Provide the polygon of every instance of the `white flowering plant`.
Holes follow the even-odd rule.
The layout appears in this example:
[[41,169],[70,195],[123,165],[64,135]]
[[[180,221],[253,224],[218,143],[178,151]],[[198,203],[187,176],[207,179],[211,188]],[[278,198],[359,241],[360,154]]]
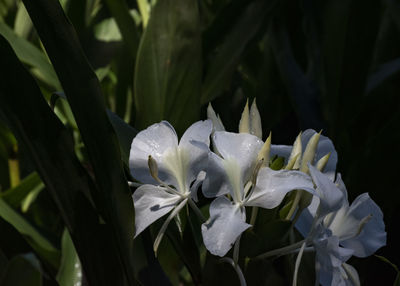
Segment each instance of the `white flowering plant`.
[[[347,263],[352,256],[363,257],[371,255],[387,243],[382,211],[366,192],[360,196],[349,206],[346,189],[340,174],[336,173],[337,153],[330,139],[310,129],[300,133],[292,146],[272,145],[272,134],[263,142],[260,115],[255,101],[250,108],[246,105],[240,121],[238,133],[227,132],[220,118],[209,104],[207,120],[197,122],[188,128],[179,141],[173,127],[166,121],[154,124],[137,134],[132,141],[129,162],[131,173],[136,182],[129,183],[137,188],[132,195],[135,209],[135,238],[159,219],[163,221],[160,228],[155,226],[154,252],[162,251],[160,244],[164,234],[174,219],[177,231],[184,235],[184,220],[189,221],[195,216],[198,223],[192,223],[193,236],[199,238],[197,245],[200,255],[199,266],[203,264],[205,275],[211,264],[226,263],[232,266],[240,285],[247,285],[247,280],[254,281],[249,275],[260,261],[272,262],[283,255],[289,257],[287,263],[292,264],[293,273],[288,281],[297,286],[304,253],[309,253],[308,258],[315,262],[315,284],[327,285],[361,285],[356,268]],[[265,266],[264,272],[260,273],[267,281],[270,270]],[[215,277],[203,277],[213,282]],[[192,275],[199,275],[190,269]],[[219,275],[214,270],[211,275]]]

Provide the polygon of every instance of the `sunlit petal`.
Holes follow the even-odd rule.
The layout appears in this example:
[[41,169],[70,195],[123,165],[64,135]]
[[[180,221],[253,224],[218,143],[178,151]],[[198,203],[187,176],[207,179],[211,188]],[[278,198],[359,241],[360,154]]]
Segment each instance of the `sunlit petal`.
[[238,205],[233,204],[225,197],[219,197],[212,202],[210,206],[210,219],[202,225],[202,230],[203,240],[206,247],[213,255],[224,256],[231,248],[240,234],[252,225],[245,223],[245,218]]
[[154,222],[172,210],[176,205],[182,198],[177,195],[168,193],[164,188],[151,185],[143,185],[136,190],[133,195],[134,206],[135,210],[135,237],[141,233],[142,231]]

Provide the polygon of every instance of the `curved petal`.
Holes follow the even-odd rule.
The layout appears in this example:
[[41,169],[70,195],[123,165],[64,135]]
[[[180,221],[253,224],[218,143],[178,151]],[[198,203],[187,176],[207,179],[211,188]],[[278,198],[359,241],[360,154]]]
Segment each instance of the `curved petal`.
[[253,169],[257,156],[263,145],[263,141],[253,135],[245,133],[233,133],[222,131],[218,132],[215,132],[213,137],[214,145],[217,151],[225,160],[229,160],[236,161],[239,166],[241,170],[241,177],[245,183],[249,178]]
[[[334,147],[333,143],[328,137],[321,135],[320,136],[316,153],[315,162],[316,162],[324,156],[329,153],[331,153],[327,164],[324,170],[324,173],[328,174],[331,178],[334,178],[338,157],[337,153]],[[317,133],[314,129],[308,129],[303,132],[301,137],[303,149],[304,148],[306,147],[308,142],[313,135]]]
[[202,189],[204,196],[209,198],[213,197],[217,197],[229,193],[237,199],[241,199],[235,197],[239,196],[243,191],[243,183],[241,179],[241,171],[239,166],[234,161],[224,160],[214,153],[210,152],[208,158],[208,166],[206,172],[206,177],[204,181]]
[[166,180],[170,175],[163,165],[163,157],[168,150],[176,150],[178,143],[178,139],[174,129],[167,121],[163,121],[152,125],[146,129],[138,133],[132,142],[131,146],[129,162],[129,166],[133,177],[143,183],[151,183],[156,184],[155,180],[151,177],[148,165],[148,156],[151,155],[157,162],[159,170],[159,176],[162,180]]
[[377,204],[369,197],[368,193],[365,193],[358,196],[350,206],[347,216],[359,222],[361,222],[366,216],[372,215],[371,219],[367,222],[365,224],[360,234],[354,238],[349,239],[341,242],[344,247],[354,249],[354,255],[358,257],[365,257],[373,254],[377,250],[386,244],[386,238],[385,225],[383,219],[383,213]]
[[213,255],[224,256],[231,248],[240,234],[251,226],[245,222],[244,214],[240,210],[239,206],[234,204],[225,197],[219,197],[212,202],[210,206],[210,219],[201,226],[202,230],[203,240],[206,247]]
[[206,176],[206,174],[204,171],[200,171],[196,179],[193,183],[190,189],[191,198],[196,202],[198,201],[198,197],[197,193],[198,189],[203,182]]
[[135,237],[139,235],[142,231],[154,222],[172,210],[182,198],[177,195],[168,193],[164,188],[152,185],[142,185],[136,190],[132,196],[133,197],[135,212]]
[[276,155],[280,157],[286,158],[285,159],[285,164],[287,164],[293,147],[288,145],[276,145],[272,144],[271,147],[270,152],[270,156],[271,158]]
[[310,177],[304,173],[296,171],[287,171],[285,170],[275,171],[267,167],[260,169],[257,179],[256,187],[253,193],[245,205],[261,207],[269,209],[274,208],[280,204],[287,193],[293,190],[299,189],[308,191],[314,193],[313,184]]
[[179,145],[180,152],[187,152],[188,158],[187,166],[183,167],[187,169],[186,176],[186,182],[188,185],[195,180],[200,171],[204,171],[207,166],[207,162],[209,150],[210,140],[210,135],[212,131],[212,123],[210,119],[205,121],[199,121],[191,125],[185,132],[180,140]]
[[343,206],[343,194],[341,190],[336,186],[328,176],[322,173],[310,164],[308,162],[309,171],[310,169],[310,174],[316,186],[316,193],[320,199],[320,203],[319,207],[320,213],[318,214],[322,217],[333,211],[337,210]]
[[336,285],[331,282],[339,277],[334,276],[338,274],[335,270],[339,267],[353,255],[353,251],[350,249],[343,248],[339,246],[339,239],[335,236],[332,236],[319,240],[314,241],[314,246],[316,250],[316,270],[319,281],[323,286],[328,285]]

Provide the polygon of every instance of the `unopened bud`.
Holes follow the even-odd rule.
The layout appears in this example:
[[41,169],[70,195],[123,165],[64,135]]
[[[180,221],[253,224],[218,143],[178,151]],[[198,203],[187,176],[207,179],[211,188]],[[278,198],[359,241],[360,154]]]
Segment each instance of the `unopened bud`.
[[292,169],[299,169],[300,167],[301,158],[302,150],[302,145],[301,138],[302,132],[300,132],[295,141],[293,145],[291,153],[289,157],[289,161],[290,165],[293,164],[291,168]]
[[246,104],[244,110],[243,110],[239,124],[239,133],[250,133],[250,123],[249,116],[250,118],[249,110],[248,101],[247,99]]
[[271,141],[271,131],[263,146],[259,152],[257,158],[258,161],[263,160],[263,162],[262,166],[269,166],[270,157]]
[[331,153],[330,151],[329,153],[324,156],[319,160],[318,161],[316,167],[318,170],[322,172],[326,166],[329,160]]
[[250,134],[254,135],[261,139],[262,137],[262,126],[260,114],[256,104],[256,99],[254,99],[250,109]]
[[309,161],[311,165],[312,163],[313,165],[316,153],[319,140],[322,130],[320,132],[313,135],[310,139],[303,154],[301,161],[301,165],[300,170],[301,171],[308,174],[309,170],[307,164]]
[[216,114],[212,107],[211,103],[209,103],[207,110],[207,118],[211,120],[213,124],[213,131],[225,131],[224,125],[223,124],[219,116],[219,115]]

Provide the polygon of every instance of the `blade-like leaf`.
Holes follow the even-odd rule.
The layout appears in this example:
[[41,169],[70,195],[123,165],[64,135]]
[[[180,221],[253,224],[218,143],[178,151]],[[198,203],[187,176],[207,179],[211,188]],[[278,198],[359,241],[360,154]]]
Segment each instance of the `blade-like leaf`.
[[56,278],[60,286],[72,286],[81,285],[82,281],[82,272],[81,265],[71,238],[69,234],[67,229],[65,229],[62,238],[62,253],[61,264]]
[[0,22],[0,34],[7,39],[15,51],[19,59],[23,62],[37,69],[42,76],[39,78],[57,90],[61,90],[61,87],[56,74],[52,66],[46,57],[45,54],[28,41],[16,35],[12,29],[8,27],[5,23]]
[[105,106],[99,83],[83,52],[74,29],[66,17],[60,4],[56,1],[38,0],[40,1],[24,1],[25,5],[59,78],[77,123],[94,172],[97,187],[92,195],[97,206],[101,211],[107,224],[112,230],[114,244],[117,248],[117,254],[123,265],[124,275],[132,285],[136,283],[132,273],[132,248],[134,228],[133,220],[134,216],[133,204],[130,191],[124,174],[117,137],[106,114]]
[[33,226],[22,216],[5,202],[1,197],[0,199],[0,217],[1,217],[16,228],[21,234],[25,236],[28,242],[33,248],[49,262],[55,267],[58,267],[59,252],[47,238],[45,237]]
[[137,57],[134,82],[135,88],[134,96],[136,111],[136,127],[142,128],[164,119],[170,121],[179,134],[199,117],[200,109],[199,96],[202,72],[200,26],[197,3],[195,0],[163,0],[156,3],[141,41]]
[[22,200],[32,191],[39,190],[43,190],[44,186],[36,172],[34,172],[25,178],[19,185],[0,194],[0,198],[6,202],[10,206],[14,208],[18,208],[21,204]]
[[35,165],[38,172],[59,209],[65,223],[71,234],[84,269],[88,282],[94,285],[128,285],[121,261],[118,256],[116,241],[111,234],[111,229],[109,225],[100,223],[97,211],[93,208],[88,197],[94,186],[89,176],[75,156],[72,137],[50,109],[34,80],[21,64],[5,39],[0,36],[0,53],[3,57],[0,77],[4,80],[0,81],[0,116],[8,121],[9,126],[16,136],[21,147],[25,149],[31,160]]
[[254,1],[248,5],[234,25],[230,32],[225,38],[223,43],[218,49],[217,55],[212,61],[207,71],[202,88],[201,103],[204,104],[209,102],[218,96],[219,96],[229,83],[233,74],[237,67],[243,53],[248,43],[255,35],[258,31],[264,20],[275,4],[275,1],[264,1]]
[[20,255],[13,258],[8,263],[3,276],[0,281],[0,285],[5,286],[42,286],[42,275],[40,269],[39,262],[36,257],[31,254],[27,254],[25,255]]

